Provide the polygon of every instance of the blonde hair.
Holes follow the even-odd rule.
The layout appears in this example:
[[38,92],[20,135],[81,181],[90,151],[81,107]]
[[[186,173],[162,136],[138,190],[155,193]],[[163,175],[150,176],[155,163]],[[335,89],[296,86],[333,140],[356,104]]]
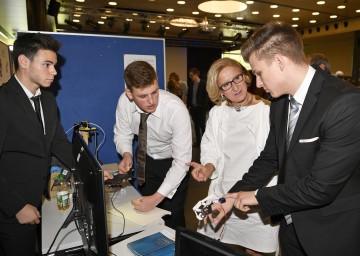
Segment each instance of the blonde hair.
[[217,60],[211,65],[211,66],[208,72],[207,77],[207,83],[206,88],[211,101],[218,105],[222,102],[226,100],[223,96],[222,98],[221,95],[220,91],[221,91],[217,82],[219,73],[226,67],[235,67],[239,69],[244,75],[245,79],[245,82],[249,88],[252,78],[251,74],[247,71],[245,67],[243,66],[237,61],[233,59],[227,58],[222,58]]

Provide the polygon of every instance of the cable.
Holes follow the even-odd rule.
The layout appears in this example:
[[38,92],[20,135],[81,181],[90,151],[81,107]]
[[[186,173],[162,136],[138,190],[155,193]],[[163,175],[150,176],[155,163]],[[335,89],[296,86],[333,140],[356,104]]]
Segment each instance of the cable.
[[114,209],[122,215],[123,219],[123,229],[121,233],[116,237],[118,237],[122,236],[124,234],[125,226],[125,217],[123,213],[116,208],[118,207],[115,207],[114,202],[114,196],[119,193],[119,192],[121,189],[113,193],[113,195],[111,197],[111,203]]
[[57,238],[60,233],[60,232],[64,227],[66,223],[67,223],[66,227],[69,223],[68,224],[69,220],[68,220],[70,215],[72,214],[75,209],[74,210],[74,206],[73,206],[71,211],[70,212],[68,216],[61,226],[60,227],[55,236],[46,254],[49,254]]

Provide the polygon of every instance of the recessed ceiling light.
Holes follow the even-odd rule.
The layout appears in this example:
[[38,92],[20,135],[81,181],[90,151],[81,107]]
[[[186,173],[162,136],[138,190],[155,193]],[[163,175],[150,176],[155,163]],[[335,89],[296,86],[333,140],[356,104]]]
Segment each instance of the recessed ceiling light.
[[273,17],[275,18],[279,18],[281,16],[278,14],[274,14]]
[[156,16],[161,19],[163,17],[160,15]]
[[115,2],[108,2],[108,4],[114,6],[118,4]]
[[107,17],[106,16],[102,16],[101,19],[107,19]]
[[325,1],[317,1],[318,6],[319,5],[321,5],[325,4]]
[[98,21],[98,24],[104,24],[104,21]]
[[194,15],[198,15],[200,13],[197,11],[193,11],[192,14]]
[[148,21],[153,24],[157,22],[153,20],[152,20]]
[[213,16],[217,17],[221,17],[223,15],[219,14],[216,14]]
[[347,7],[344,5],[340,5],[336,7],[339,9],[345,9]]
[[246,1],[246,4],[253,4],[255,2],[253,1]]
[[132,13],[133,16],[138,16],[138,13]]
[[329,17],[333,19],[337,18],[337,15],[332,15]]
[[245,18],[241,17],[238,17],[235,19],[239,20],[243,20]]
[[198,9],[205,12],[217,14],[219,13],[223,14],[224,13],[231,13],[240,12],[246,9],[247,5],[241,2],[237,1],[226,0],[224,1],[206,1],[198,5]]
[[149,0],[149,2],[154,2],[156,0]]
[[300,19],[298,17],[294,17],[293,16],[292,20],[296,21]]
[[85,2],[85,0],[76,0],[76,2]]
[[254,11],[251,13],[255,15],[259,14],[259,11]]
[[81,17],[81,14],[75,14],[72,16],[77,17]]
[[164,28],[168,30],[171,28],[167,26]]
[[360,9],[359,9],[355,11],[358,13],[360,13]]
[[130,18],[126,18],[126,21],[132,21],[134,20]]
[[274,8],[272,9],[278,8],[278,5],[270,5],[270,8]]
[[312,23],[316,23],[316,20],[311,20],[308,22]]
[[299,12],[301,10],[299,9],[292,9],[292,12]]
[[111,13],[111,10],[105,10],[106,13]]
[[319,15],[319,12],[313,12],[312,15],[315,15],[313,16],[318,15]]
[[292,24],[292,27],[298,27],[298,24]]
[[81,21],[77,19],[73,19],[72,21],[77,23]]
[[174,12],[174,9],[173,8],[169,8],[165,10],[168,12]]
[[76,7],[75,10],[78,11],[82,11],[82,8],[80,7]]
[[184,1],[177,1],[178,4],[183,5],[187,2]]

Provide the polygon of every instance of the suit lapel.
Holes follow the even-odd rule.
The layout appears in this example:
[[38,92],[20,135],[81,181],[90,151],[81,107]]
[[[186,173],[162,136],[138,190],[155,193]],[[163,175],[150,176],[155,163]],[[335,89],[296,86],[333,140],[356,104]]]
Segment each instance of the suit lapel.
[[292,140],[289,147],[288,152],[289,154],[296,143],[296,141],[298,141],[302,129],[317,102],[318,98],[324,78],[320,75],[319,71],[317,71],[314,76],[309,87],[305,100],[298,119],[295,128],[294,132],[292,136]]

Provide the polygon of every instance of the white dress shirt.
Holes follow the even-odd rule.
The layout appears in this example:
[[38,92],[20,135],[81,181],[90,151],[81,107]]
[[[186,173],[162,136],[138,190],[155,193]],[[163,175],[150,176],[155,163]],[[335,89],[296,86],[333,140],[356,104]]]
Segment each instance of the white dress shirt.
[[[179,97],[163,90],[159,90],[159,98],[158,105],[155,112],[151,114],[147,120],[147,154],[154,159],[162,159],[173,158],[172,165],[158,191],[162,195],[171,199],[175,193],[182,180],[185,176],[188,170],[186,163],[191,161],[192,153],[192,138],[190,117],[186,107]],[[140,113],[144,112],[136,106],[136,104],[128,99],[124,92],[119,99],[116,110],[116,122],[114,128],[114,140],[117,152],[121,155],[125,152],[132,154],[133,150],[132,146],[133,144],[134,134],[138,134],[140,119]]]

